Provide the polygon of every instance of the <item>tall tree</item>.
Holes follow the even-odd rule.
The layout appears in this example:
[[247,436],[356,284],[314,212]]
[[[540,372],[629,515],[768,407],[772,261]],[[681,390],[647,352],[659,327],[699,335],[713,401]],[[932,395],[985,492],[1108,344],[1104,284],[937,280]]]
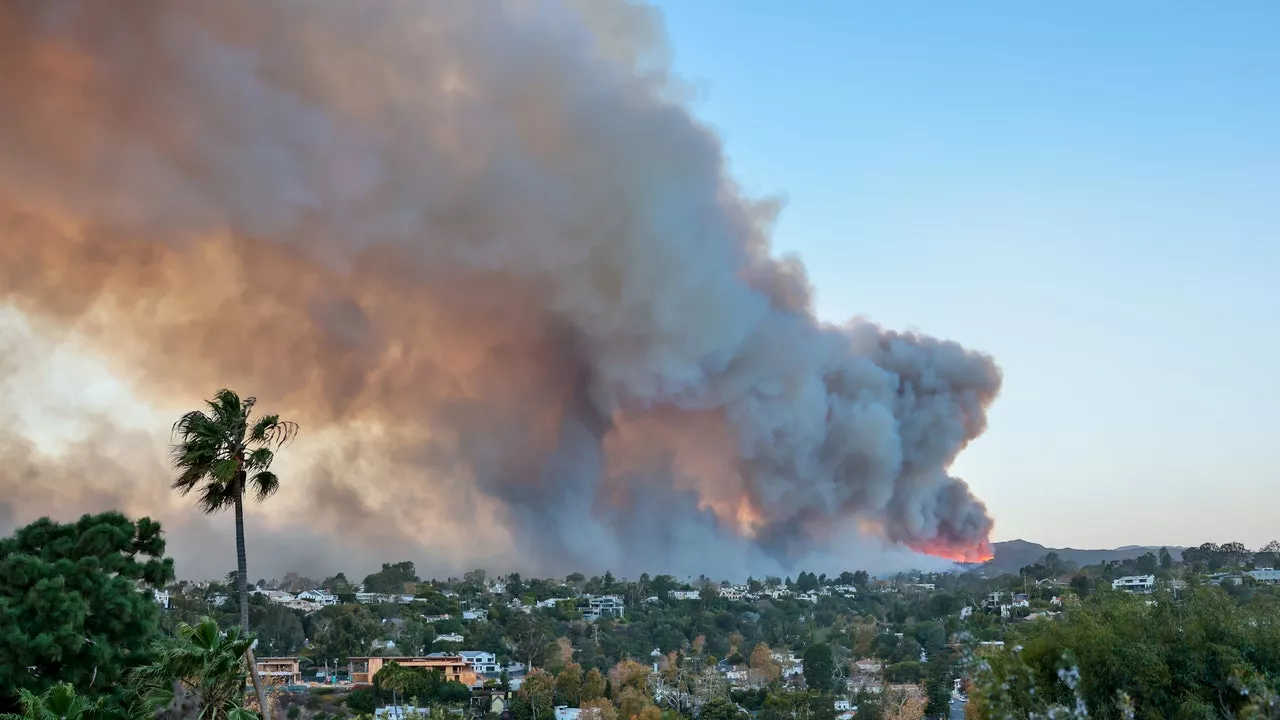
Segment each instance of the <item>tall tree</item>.
[[274,456],[273,448],[279,449],[296,435],[298,425],[273,414],[250,419],[256,398],[241,399],[233,390],[222,389],[207,404],[207,411],[192,411],[183,415],[172,427],[177,440],[172,449],[172,462],[179,474],[171,486],[184,496],[199,488],[198,508],[209,515],[230,508],[234,509],[237,558],[237,588],[240,599],[240,625],[246,635],[249,630],[246,551],[245,547],[243,507],[246,492],[252,490],[260,502],[278,491],[279,479],[270,469]]
[[[198,507],[208,515],[230,508],[234,509],[237,558],[237,587],[239,596],[241,629],[246,636],[249,631],[249,612],[243,508],[245,492],[252,490],[260,502],[279,490],[279,478],[269,469],[275,457],[273,448],[279,449],[296,435],[299,426],[272,413],[250,420],[256,398],[241,399],[233,390],[222,389],[207,404],[207,411],[191,411],[181,416],[172,428],[177,440],[172,449],[172,462],[179,474],[171,486],[185,496],[199,487]],[[262,707],[264,720],[271,720],[260,679],[254,666],[252,648],[247,649],[252,679]]]
[[816,643],[811,645],[805,650],[802,660],[803,670],[806,686],[811,690],[826,693],[832,691],[835,666],[832,650],[830,646],[824,643]]
[[17,692],[23,688],[40,693],[57,680],[71,683],[82,695],[119,695],[120,680],[131,665],[144,661],[159,626],[159,610],[150,588],[162,588],[173,579],[172,560],[164,558],[165,545],[159,524],[145,517],[135,522],[116,512],[82,516],[75,524],[59,524],[46,517],[16,531],[12,537],[0,540],[0,712],[16,709]]

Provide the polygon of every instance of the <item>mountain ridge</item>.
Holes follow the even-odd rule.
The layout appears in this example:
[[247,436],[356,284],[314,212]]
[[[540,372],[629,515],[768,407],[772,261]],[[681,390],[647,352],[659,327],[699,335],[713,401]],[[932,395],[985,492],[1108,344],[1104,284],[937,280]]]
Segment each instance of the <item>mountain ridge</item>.
[[[1100,549],[1053,548],[1022,539],[996,542],[991,545],[995,556],[986,563],[970,566],[976,570],[1000,573],[1018,573],[1023,566],[1034,564],[1050,552],[1056,552],[1062,560],[1081,566],[1098,564],[1109,561],[1121,561],[1134,559],[1148,552],[1158,554],[1162,546],[1128,545],[1116,548]],[[1180,559],[1182,547],[1165,545],[1175,560]]]

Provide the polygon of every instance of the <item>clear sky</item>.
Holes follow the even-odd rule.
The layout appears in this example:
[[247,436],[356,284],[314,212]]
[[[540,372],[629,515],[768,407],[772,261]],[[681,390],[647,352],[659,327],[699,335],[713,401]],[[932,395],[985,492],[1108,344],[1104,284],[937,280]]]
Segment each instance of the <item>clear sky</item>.
[[694,111],[723,135],[734,174],[752,194],[780,194],[788,200],[776,233],[777,251],[799,253],[808,264],[822,318],[837,321],[859,313],[889,326],[943,336],[995,355],[1005,372],[1005,387],[991,414],[988,434],[967,450],[956,468],[988,503],[997,519],[996,540],[1023,538],[1059,547],[1240,541],[1254,547],[1280,535],[1280,183],[1280,2],[958,3],[747,0],[662,0],[678,73],[698,88]]

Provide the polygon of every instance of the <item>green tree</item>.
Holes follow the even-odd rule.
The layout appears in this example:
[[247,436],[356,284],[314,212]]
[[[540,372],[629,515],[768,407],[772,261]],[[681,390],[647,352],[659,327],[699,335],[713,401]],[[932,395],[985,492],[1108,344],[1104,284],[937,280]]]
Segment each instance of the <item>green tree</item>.
[[237,557],[236,584],[240,602],[240,624],[244,634],[249,632],[247,574],[243,506],[246,492],[252,490],[260,502],[279,490],[279,478],[269,469],[275,457],[272,448],[280,448],[295,436],[298,426],[273,414],[251,419],[255,398],[242,399],[233,391],[223,388],[207,404],[207,411],[192,411],[183,415],[172,427],[177,440],[172,449],[173,466],[180,473],[171,486],[184,496],[199,488],[197,507],[210,515],[230,508],[234,510]]
[[730,701],[721,699],[717,699],[704,704],[701,708],[697,716],[699,720],[740,720],[745,715],[737,705]]
[[946,717],[950,707],[951,679],[948,664],[943,653],[937,652],[928,659],[925,669],[926,717]]
[[155,661],[135,669],[131,674],[138,687],[138,693],[148,711],[153,714],[171,706],[175,700],[175,684],[198,699],[201,707],[200,716],[202,720],[234,720],[247,717],[241,705],[248,674],[245,655],[254,637],[243,634],[238,626],[222,631],[214,620],[207,618],[194,625],[183,624],[179,629],[177,638],[159,642],[155,651]]
[[66,682],[82,693],[123,696],[120,680],[131,666],[145,661],[159,627],[159,610],[150,588],[162,588],[173,579],[172,560],[163,557],[165,546],[160,525],[146,517],[134,522],[117,512],[83,516],[73,524],[59,524],[46,517],[16,531],[13,536],[0,541],[0,712],[16,709],[17,693],[24,688],[40,694],[58,681]]
[[1159,552],[1159,564],[1160,568],[1167,571],[1173,568],[1173,561],[1172,556],[1167,547],[1162,547]]
[[373,641],[377,639],[381,630],[381,624],[367,606],[358,604],[342,604],[324,608],[315,614],[312,621],[313,632],[312,643],[320,657],[342,659],[369,654]]
[[413,561],[403,561],[392,564],[388,563],[383,563],[380,571],[365,577],[364,582],[364,592],[390,594],[401,594],[406,592],[405,587],[407,583],[415,583],[419,581]]
[[824,643],[816,643],[809,646],[805,651],[802,659],[804,676],[806,685],[810,690],[822,693],[830,692],[832,690],[835,667],[831,647]]
[[301,621],[295,612],[276,604],[268,604],[262,611],[261,618],[258,623],[258,640],[261,653],[268,656],[281,656],[294,654],[303,647],[306,639]]
[[1147,552],[1138,557],[1135,562],[1135,567],[1138,573],[1144,575],[1154,575],[1159,568],[1159,561],[1155,553]]

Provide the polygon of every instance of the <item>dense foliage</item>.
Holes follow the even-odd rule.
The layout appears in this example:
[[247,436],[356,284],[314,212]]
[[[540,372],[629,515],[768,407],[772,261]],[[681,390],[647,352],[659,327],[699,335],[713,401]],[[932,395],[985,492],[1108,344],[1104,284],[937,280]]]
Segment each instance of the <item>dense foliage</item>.
[[0,542],[0,711],[17,712],[17,691],[27,689],[39,695],[58,682],[69,683],[74,689],[113,696],[129,668],[150,660],[150,649],[157,636],[160,612],[152,597],[151,587],[163,587],[174,578],[172,561],[163,557],[165,545],[159,524],[145,517],[135,522],[118,513],[86,515],[76,522],[64,525],[45,518],[18,530],[14,536]]
[[[990,668],[989,679],[974,696],[975,705],[990,716],[1014,712],[1023,716],[1055,705],[1070,706],[1080,697],[1093,718],[1122,718],[1130,712],[1137,718],[1214,718],[1221,712],[1242,713],[1253,700],[1245,690],[1261,685],[1280,692],[1280,617],[1269,603],[1239,606],[1226,592],[1210,587],[1192,587],[1176,599],[1166,592],[1147,597],[1114,592],[1101,592],[1057,621],[1024,623],[1009,639],[1018,650],[991,654],[980,660]],[[1061,682],[1066,674],[1079,680]]]

